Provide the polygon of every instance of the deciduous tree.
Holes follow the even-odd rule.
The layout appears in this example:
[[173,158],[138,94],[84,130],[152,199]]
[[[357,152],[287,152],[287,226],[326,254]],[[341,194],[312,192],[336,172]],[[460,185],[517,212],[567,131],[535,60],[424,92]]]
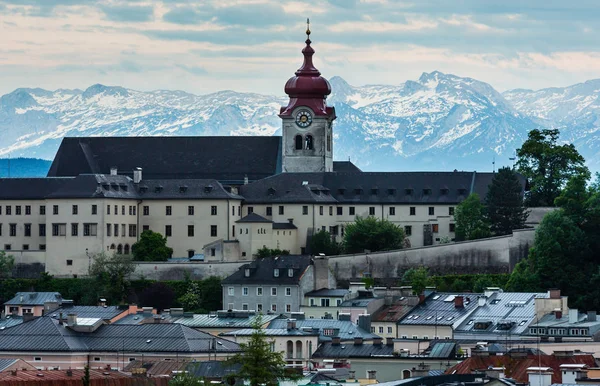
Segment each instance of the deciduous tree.
[[7,255],[5,251],[0,251],[0,279],[3,278],[10,276],[11,272],[14,267],[14,257],[11,255]]
[[534,129],[529,132],[528,138],[517,152],[518,160],[516,165],[517,171],[527,178],[530,184],[530,190],[526,198],[527,207],[555,206],[555,200],[559,195],[561,190],[569,179],[576,174],[586,173],[587,169],[584,164],[584,159],[578,152],[573,144],[558,145],[559,129]]
[[456,227],[455,229],[457,241],[470,240],[489,237],[490,235],[489,225],[486,223],[484,215],[484,208],[477,193],[472,193],[456,207],[454,216]]
[[403,249],[405,236],[403,230],[388,220],[371,217],[363,218],[357,217],[354,223],[346,224],[344,240],[344,248],[346,253],[361,253],[367,250],[373,252],[378,251],[399,249]]
[[328,256],[341,254],[341,248],[340,244],[334,241],[330,233],[324,230],[320,230],[320,231],[313,235],[310,242],[310,253],[314,255],[319,255],[317,254],[322,253]]
[[172,256],[173,249],[167,246],[167,238],[161,235],[160,233],[149,230],[144,230],[140,236],[139,241],[132,245],[132,251],[135,261],[165,261]]

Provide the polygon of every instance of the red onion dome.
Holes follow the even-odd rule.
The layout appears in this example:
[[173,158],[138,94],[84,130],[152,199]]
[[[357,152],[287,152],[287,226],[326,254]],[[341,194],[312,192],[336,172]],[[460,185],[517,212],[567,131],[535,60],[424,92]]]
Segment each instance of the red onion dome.
[[304,57],[304,61],[301,67],[295,72],[295,76],[291,78],[286,82],[284,90],[290,98],[289,104],[281,109],[280,116],[289,116],[296,107],[301,106],[305,106],[310,108],[314,111],[315,115],[328,116],[332,114],[333,108],[326,106],[325,99],[331,92],[331,87],[329,82],[325,79],[314,65],[312,59],[315,52],[311,46],[310,33],[310,29],[307,29],[307,34],[306,45],[302,51]]

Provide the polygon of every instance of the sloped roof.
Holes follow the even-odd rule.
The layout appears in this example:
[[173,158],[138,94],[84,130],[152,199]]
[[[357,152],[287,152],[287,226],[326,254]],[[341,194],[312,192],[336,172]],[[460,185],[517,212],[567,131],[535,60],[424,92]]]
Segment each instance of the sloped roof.
[[200,378],[219,379],[223,378],[231,374],[235,374],[240,368],[242,364],[229,364],[224,361],[204,361],[196,363],[188,363],[186,370],[192,374],[196,377]]
[[216,338],[209,334],[178,324],[158,324],[124,325],[113,324],[109,325],[103,325],[93,332],[77,332],[63,325],[51,317],[40,317],[22,324],[0,331],[0,351],[36,351],[43,352],[66,351],[70,352],[93,351],[106,351],[110,352],[119,351],[124,349],[139,352],[235,352],[239,351],[239,346],[235,343],[224,339]]
[[359,172],[362,170],[355,165],[355,164],[350,161],[333,161],[333,171],[338,172]]
[[496,356],[474,356],[468,358],[447,370],[445,374],[451,374],[455,372],[458,374],[470,374],[475,370],[479,370],[486,369],[490,366],[495,367],[499,367],[503,366],[510,370],[510,374],[506,376],[514,379],[519,382],[528,383],[527,367],[548,367],[553,368],[552,383],[560,383],[561,379],[560,365],[565,364],[584,364],[594,368],[596,361],[592,354],[586,354],[561,357],[563,356],[545,355],[529,355],[525,358],[511,357],[510,355]]
[[373,314],[372,318],[372,322],[397,322],[413,309],[414,305],[418,303],[418,297],[414,296],[411,296],[404,299],[397,301],[390,305],[385,305],[380,309]]
[[[324,330],[339,329],[338,335],[342,341],[352,340],[356,337],[360,337],[366,340],[371,340],[378,337],[377,335],[373,334],[369,331],[366,331],[350,321],[330,319],[306,319],[302,320],[296,320],[296,325],[297,329],[306,329],[310,328],[319,329],[320,336],[319,341],[331,341],[332,336],[324,334]],[[280,318],[272,321],[267,328],[271,329],[287,329],[287,319]]]
[[[471,312],[477,305],[477,294],[469,293],[448,293],[434,292],[428,296],[424,302],[414,307],[398,324],[401,325],[452,325]],[[454,298],[457,296],[463,296],[463,303],[464,307],[458,309],[455,305]]]
[[253,212],[245,216],[235,222],[238,223],[272,223],[272,221],[265,218],[261,216],[254,212]]
[[70,313],[75,313],[78,318],[97,318],[105,320],[109,320],[123,313],[127,313],[129,311],[126,309],[121,309],[117,306],[86,306],[75,305],[67,307],[62,307],[52,311],[49,315],[53,318],[58,318],[62,312],[64,318]]
[[321,173],[281,173],[240,187],[240,193],[248,203],[296,203],[329,202],[333,203],[416,204],[455,204],[460,202],[472,192],[478,193],[482,199],[486,195],[489,183],[493,177],[493,173],[457,172],[334,172]]
[[280,148],[281,136],[193,136],[187,137],[176,136],[172,137],[64,137],[48,173],[48,177],[71,176],[82,174],[109,173],[111,167],[116,167],[120,174],[132,175],[134,168],[142,167],[144,179],[185,179],[189,178],[204,179],[216,179],[222,181],[243,181],[246,176],[251,180],[257,180],[278,173],[280,169]]
[[63,299],[59,292],[17,292],[13,298],[3,304],[6,305],[19,305],[38,306],[42,306],[48,302],[57,302],[61,304]]
[[[222,317],[212,314],[195,314],[191,317],[182,317],[174,320],[174,323],[178,323],[193,328],[233,328],[237,329],[246,328],[251,328],[257,316],[253,315],[245,318],[237,317]],[[265,315],[261,315],[261,319],[264,325],[277,318],[280,315],[272,314],[267,314]]]
[[64,185],[72,180],[74,178],[0,178],[0,199],[7,200],[22,200],[44,198]]
[[303,296],[307,297],[344,297],[349,294],[349,290],[347,289],[331,289],[323,288],[321,289],[315,290],[308,292]]
[[[306,269],[312,264],[312,260],[310,256],[289,255],[284,255],[274,258],[263,258],[241,266],[238,270],[226,278],[222,282],[223,285],[232,284],[263,284],[286,285],[297,285]],[[250,269],[250,276],[245,278],[245,270]],[[293,269],[293,276],[289,276],[288,269]],[[279,276],[274,275],[275,268],[279,270]]]

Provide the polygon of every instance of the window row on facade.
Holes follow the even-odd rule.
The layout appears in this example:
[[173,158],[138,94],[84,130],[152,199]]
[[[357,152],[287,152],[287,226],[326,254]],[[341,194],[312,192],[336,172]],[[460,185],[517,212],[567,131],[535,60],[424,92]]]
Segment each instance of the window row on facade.
[[[344,215],[344,206],[335,206],[335,214],[339,216]],[[417,215],[417,206],[410,206],[408,209],[408,215],[413,216]],[[388,206],[388,216],[396,216],[396,206]],[[370,216],[375,216],[377,212],[377,207],[371,205],[368,210]],[[427,210],[428,216],[435,216],[435,206],[428,206]],[[348,209],[348,215],[352,216],[356,215],[356,207],[351,205]],[[302,215],[309,215],[309,206],[305,204],[302,208]],[[273,212],[272,207],[266,207],[266,216],[272,216]],[[333,217],[334,214],[334,206],[328,206],[328,214]],[[324,216],[325,214],[325,207],[321,205],[319,207],[319,215]],[[448,215],[453,216],[455,207],[448,207]],[[247,206],[247,213],[250,214],[254,212],[254,206]],[[282,215],[286,212],[284,206],[279,206],[279,214]]]
[[[270,303],[269,311],[273,312],[274,313],[280,311],[278,312],[283,312],[282,310],[278,310],[278,305],[274,303],[272,303],[271,305]],[[255,303],[255,308],[251,309],[257,312],[263,312],[264,308],[262,303]],[[285,304],[285,312],[288,313],[292,312],[292,305],[290,304]],[[242,310],[250,310],[249,305],[248,303],[242,303]],[[233,303],[228,303],[228,309],[231,310],[235,307]]]
[[[249,296],[250,292],[250,291],[249,287],[242,287],[241,292],[242,293],[237,295],[245,296]],[[273,296],[278,296],[278,287],[270,287],[270,295]],[[235,289],[235,287],[228,287],[228,295],[231,296],[236,296]],[[256,287],[256,296],[263,296],[264,292],[262,287]],[[291,287],[286,287],[284,291],[285,296],[291,296],[292,292]]]
[[[173,205],[166,205],[164,215],[169,216],[173,215]],[[142,207],[142,216],[150,216],[150,206],[146,205]],[[189,205],[187,208],[187,215],[194,216],[196,213],[195,206]],[[209,212],[212,217],[218,215],[218,208],[216,205],[212,205]],[[235,215],[235,206],[232,206],[233,215]],[[238,213],[241,213],[241,207],[238,207]]]

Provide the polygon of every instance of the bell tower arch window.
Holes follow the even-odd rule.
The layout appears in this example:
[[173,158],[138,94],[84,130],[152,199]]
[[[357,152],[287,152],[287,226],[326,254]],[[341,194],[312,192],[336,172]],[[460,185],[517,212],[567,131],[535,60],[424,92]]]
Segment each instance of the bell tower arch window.
[[306,135],[305,140],[305,149],[308,150],[313,150],[314,145],[313,143],[313,139],[312,135]]
[[296,135],[294,141],[295,139],[295,149],[298,150],[302,150],[303,148],[303,140],[302,135]]

